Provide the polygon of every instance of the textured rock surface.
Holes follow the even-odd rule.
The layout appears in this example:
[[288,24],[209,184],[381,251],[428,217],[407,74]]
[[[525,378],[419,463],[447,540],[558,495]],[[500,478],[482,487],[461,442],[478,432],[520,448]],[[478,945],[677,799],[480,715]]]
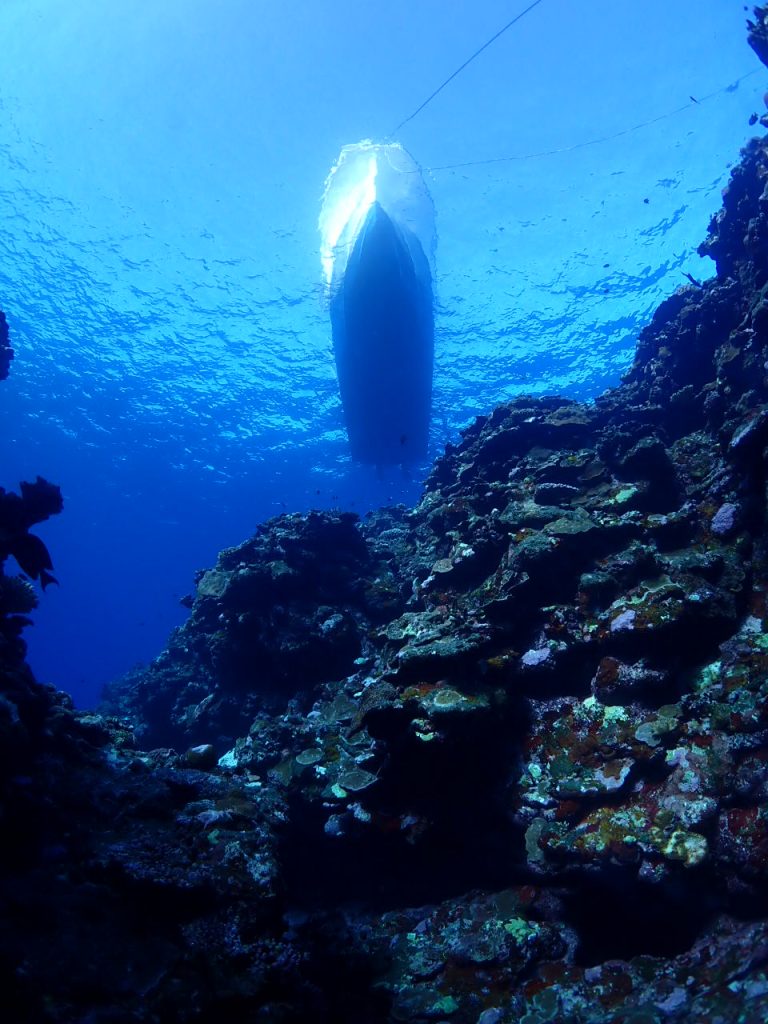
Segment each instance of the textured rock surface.
[[[639,338],[636,359],[622,385],[589,406],[560,399],[518,399],[477,420],[436,463],[417,509],[383,509],[362,522],[342,513],[279,517],[198,576],[190,617],[152,667],[113,686],[104,715],[74,713],[65,699],[26,682],[37,703],[4,759],[1,966],[6,998],[27,1009],[18,1020],[335,1022],[448,1021],[458,1024],[759,1021],[768,1018],[768,658],[766,471],[768,459],[768,143],[756,139],[746,148],[701,250],[715,259],[717,276],[667,298]],[[7,721],[23,718],[5,673]],[[763,38],[766,13],[758,9],[752,39]]]

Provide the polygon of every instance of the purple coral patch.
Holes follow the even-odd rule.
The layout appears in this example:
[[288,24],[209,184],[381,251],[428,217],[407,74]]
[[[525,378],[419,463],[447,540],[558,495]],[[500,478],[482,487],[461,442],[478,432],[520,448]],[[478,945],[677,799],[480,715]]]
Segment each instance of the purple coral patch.
[[711,522],[711,529],[713,534],[720,537],[725,536],[733,532],[738,523],[738,506],[732,503],[724,503],[716,512]]
[[617,632],[634,629],[636,614],[634,610],[629,609],[621,613],[612,621],[610,626],[611,632]]

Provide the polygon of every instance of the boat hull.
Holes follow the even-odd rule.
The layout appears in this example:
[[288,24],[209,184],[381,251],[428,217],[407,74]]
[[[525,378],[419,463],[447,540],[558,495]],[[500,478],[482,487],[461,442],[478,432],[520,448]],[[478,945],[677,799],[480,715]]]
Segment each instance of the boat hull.
[[412,463],[426,459],[429,435],[434,348],[433,292],[430,266],[417,237],[406,227],[397,224],[378,202],[371,203],[348,259],[342,280],[335,283],[330,310],[338,380],[352,458],[377,465]]

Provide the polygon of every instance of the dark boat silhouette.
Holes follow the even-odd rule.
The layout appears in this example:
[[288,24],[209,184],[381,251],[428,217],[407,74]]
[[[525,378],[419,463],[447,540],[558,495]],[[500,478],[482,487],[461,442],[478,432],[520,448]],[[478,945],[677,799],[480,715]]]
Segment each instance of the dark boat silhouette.
[[430,423],[434,344],[434,324],[431,252],[434,245],[433,206],[418,168],[401,146],[363,143],[345,149],[328,183],[321,222],[324,238],[323,254],[330,294],[330,311],[338,381],[352,457],[358,461],[379,465],[412,463],[426,458]]

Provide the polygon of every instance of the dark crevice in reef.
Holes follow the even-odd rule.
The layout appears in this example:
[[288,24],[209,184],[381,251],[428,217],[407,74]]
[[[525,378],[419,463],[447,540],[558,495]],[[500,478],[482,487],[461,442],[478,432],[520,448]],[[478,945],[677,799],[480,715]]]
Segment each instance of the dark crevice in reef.
[[314,814],[293,831],[282,852],[286,904],[297,912],[315,912],[334,906],[369,914],[456,898],[469,889],[499,890],[525,881],[528,874],[522,866],[509,860],[510,847],[519,845],[522,837],[509,823],[499,824],[497,815],[492,823],[482,808],[477,817],[461,821],[464,831],[451,828],[444,822],[435,827],[429,838],[419,845],[402,844],[397,835],[376,839],[363,834],[354,847],[343,846],[322,834],[322,822]]
[[[528,872],[510,856],[510,850],[522,844],[522,831],[507,812],[504,782],[513,770],[512,749],[496,728],[496,743],[487,742],[492,731],[475,727],[461,737],[461,742],[449,741],[429,754],[418,739],[394,744],[369,797],[361,820],[329,820],[326,808],[302,802],[291,809],[292,828],[286,837],[282,859],[287,901],[298,908],[353,904],[374,912],[455,897],[470,888],[499,889],[523,880]],[[352,843],[340,843],[335,828],[350,828]],[[393,816],[391,808],[408,805],[408,815]],[[487,756],[478,756],[484,742]]]
[[[768,142],[755,138],[745,149],[700,251],[715,260],[717,276],[665,299],[639,337],[635,360],[621,384],[590,405],[558,398],[520,398],[478,418],[437,461],[416,509],[382,509],[363,520],[335,513],[280,516],[198,576],[188,619],[153,665],[113,685],[100,714],[74,712],[68,698],[36,683],[24,661],[23,629],[36,598],[28,580],[0,575],[0,793],[4,839],[0,847],[0,977],[23,1022],[179,1021],[330,1022],[450,1021],[457,1024],[753,1021],[768,1018],[768,517]],[[14,553],[27,576],[48,583],[50,558],[29,533],[42,511],[56,512],[55,490],[42,482],[0,501],[4,558]],[[768,10],[757,8],[749,39],[761,58],[768,54]],[[1,321],[0,376],[7,370],[10,348]]]
[[680,885],[658,892],[651,884],[627,891],[625,874],[612,867],[601,873],[600,878],[582,878],[563,893],[563,916],[578,936],[579,942],[574,959],[581,967],[589,968],[613,960],[628,960],[640,956],[672,958],[688,951],[722,907],[710,896],[701,899],[701,892],[706,890],[705,879],[680,880]]

